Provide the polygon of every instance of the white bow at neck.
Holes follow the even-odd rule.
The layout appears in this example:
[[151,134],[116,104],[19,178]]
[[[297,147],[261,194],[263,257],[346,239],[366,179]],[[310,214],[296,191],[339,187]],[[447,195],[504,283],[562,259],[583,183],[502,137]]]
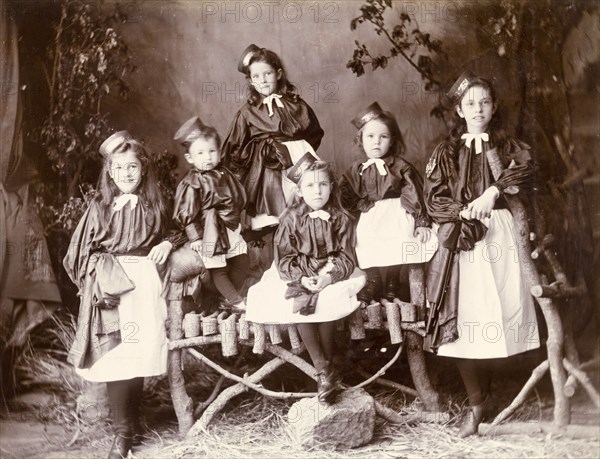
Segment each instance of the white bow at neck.
[[131,203],[131,208],[132,210],[136,208],[139,199],[137,195],[129,193],[125,193],[115,198],[113,206],[114,211],[120,211],[127,203]]
[[330,217],[330,215],[328,212],[321,209],[322,210],[319,210],[313,211],[308,214],[310,218],[314,219],[316,218],[320,218],[320,219],[325,221],[329,221]]
[[266,105],[267,105],[269,118],[270,117],[272,117],[274,112],[273,111],[273,102],[280,108],[284,107],[282,102],[278,99],[282,99],[282,96],[274,93],[264,98],[262,103]]
[[387,175],[387,172],[385,168],[385,162],[383,159],[379,158],[372,158],[367,161],[362,163],[362,168],[360,172],[360,175],[369,167],[372,165],[375,165],[380,175],[383,176]]
[[475,148],[476,154],[482,153],[483,149],[483,142],[489,142],[489,137],[488,133],[481,133],[477,134],[465,133],[460,138],[465,140],[465,144],[469,150],[474,139],[475,141]]

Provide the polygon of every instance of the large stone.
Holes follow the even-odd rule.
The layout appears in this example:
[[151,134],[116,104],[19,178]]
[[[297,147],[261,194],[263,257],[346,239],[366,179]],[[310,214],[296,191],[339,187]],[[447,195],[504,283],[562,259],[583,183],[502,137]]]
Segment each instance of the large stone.
[[363,389],[350,389],[341,393],[338,397],[337,403],[329,406],[318,402],[317,398],[307,398],[295,403],[290,409],[287,416],[290,434],[296,443],[305,448],[310,448],[322,446],[341,448],[352,448],[368,443],[373,436],[376,415],[374,399]]

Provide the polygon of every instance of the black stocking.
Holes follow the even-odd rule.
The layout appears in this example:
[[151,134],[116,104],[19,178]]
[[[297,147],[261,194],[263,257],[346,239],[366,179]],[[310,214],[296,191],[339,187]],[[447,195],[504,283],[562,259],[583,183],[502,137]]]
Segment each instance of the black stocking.
[[317,372],[320,372],[324,370],[327,363],[327,359],[319,338],[320,332],[320,324],[314,323],[299,323],[297,326],[298,331],[305,345]]
[[130,397],[130,380],[121,380],[115,381],[107,382],[107,393],[112,413],[113,424],[113,428],[115,435],[130,436],[131,432],[129,421],[129,411],[131,402]]
[[488,395],[490,378],[488,371],[483,371],[481,363],[476,360],[470,359],[457,359],[457,366],[460,373],[469,399],[470,406],[480,405],[484,402]]

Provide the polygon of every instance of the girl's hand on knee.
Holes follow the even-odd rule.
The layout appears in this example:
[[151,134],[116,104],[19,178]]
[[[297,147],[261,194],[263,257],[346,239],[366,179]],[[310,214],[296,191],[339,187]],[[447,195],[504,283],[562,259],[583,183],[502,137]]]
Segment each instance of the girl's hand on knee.
[[163,264],[168,258],[173,246],[171,242],[167,241],[164,241],[159,244],[153,247],[150,251],[147,257],[148,258],[158,264]]
[[422,243],[424,243],[428,242],[431,236],[431,231],[426,227],[416,227],[414,231],[414,236]]
[[202,253],[203,243],[202,245],[202,240],[198,240],[191,242],[190,247],[190,248],[200,254]]

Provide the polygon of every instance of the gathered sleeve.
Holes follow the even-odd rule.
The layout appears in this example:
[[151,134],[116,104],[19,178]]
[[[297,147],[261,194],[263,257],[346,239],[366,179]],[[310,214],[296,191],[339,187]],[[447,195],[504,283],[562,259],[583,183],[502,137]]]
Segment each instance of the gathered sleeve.
[[354,227],[347,216],[340,213],[336,218],[333,224],[333,231],[334,239],[340,239],[336,246],[336,250],[330,254],[330,260],[333,262],[334,266],[330,273],[333,283],[345,280],[350,277],[357,265],[354,249],[356,243]]
[[449,179],[452,174],[456,173],[451,152],[450,147],[446,142],[442,142],[436,148],[430,158],[426,168],[426,174],[424,186],[424,191],[426,208],[429,215],[436,223],[454,222],[460,220],[460,212],[464,208],[464,204],[453,196],[452,190],[449,183]]
[[430,226],[430,221],[425,204],[423,190],[423,181],[420,175],[412,165],[398,157],[397,160],[402,162],[401,170],[403,181],[402,185],[401,198],[402,205],[414,218],[416,227],[426,227]]
[[341,201],[344,208],[356,216],[361,212],[368,209],[368,197],[366,191],[362,189],[360,177],[358,170],[359,165],[353,164],[343,175],[340,180]]
[[504,169],[498,178],[492,185],[498,188],[501,193],[508,187],[513,186],[524,186],[529,184],[533,177],[534,168],[532,155],[530,146],[516,139],[509,139],[505,148],[500,150],[503,152],[500,156]]
[[233,121],[228,134],[223,143],[221,152],[223,164],[234,172],[236,172],[240,157],[240,153],[244,146],[249,142],[251,135],[249,126],[241,110],[236,115]]
[[187,238],[191,243],[202,238],[202,229],[197,224],[197,218],[201,208],[200,202],[201,202],[202,189],[199,187],[194,187],[187,178],[187,175],[178,185],[175,196],[173,220],[176,226],[185,232]]
[[93,200],[88,208],[84,213],[75,230],[71,238],[67,253],[63,260],[63,265],[71,281],[81,290],[84,285],[89,259],[94,250],[99,250],[99,245],[95,240],[100,228],[99,223],[99,201]]
[[322,139],[324,135],[324,131],[321,127],[316,115],[312,108],[307,104],[308,113],[309,117],[309,122],[308,126],[304,135],[305,139],[313,148],[316,151],[320,145]]
[[275,263],[281,278],[285,281],[300,281],[303,276],[311,276],[316,274],[318,268],[315,264],[311,264],[310,256],[299,251],[297,238],[295,232],[294,224],[295,218],[288,213],[281,221],[274,238],[274,247]]

